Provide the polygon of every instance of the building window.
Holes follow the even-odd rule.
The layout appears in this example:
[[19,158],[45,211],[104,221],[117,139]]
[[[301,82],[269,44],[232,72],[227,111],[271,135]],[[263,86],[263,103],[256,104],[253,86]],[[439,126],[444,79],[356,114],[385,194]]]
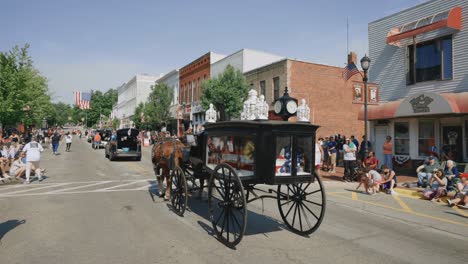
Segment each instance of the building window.
[[198,102],[201,97],[201,79],[199,76],[198,80],[198,84],[197,88],[198,86],[197,96]]
[[453,74],[452,53],[452,35],[445,37],[423,42],[416,44],[416,51],[413,45],[408,46],[407,55],[407,84],[411,84],[428,81],[452,79]]
[[419,156],[428,156],[430,155],[431,147],[435,146],[435,128],[434,121],[428,120],[420,120],[419,123],[419,133],[418,148],[418,152]]
[[395,122],[394,127],[394,136],[395,134],[394,145],[395,155],[409,155],[410,153],[409,148],[410,144],[409,139],[409,123],[407,122]]
[[265,80],[261,80],[263,81],[260,81],[260,94],[265,96],[266,92],[266,84]]
[[194,95],[196,88],[196,82],[194,79],[192,82],[191,98],[191,102],[195,101],[194,100],[195,94]]
[[274,100],[278,99],[279,97],[280,86],[279,83],[279,77],[275,77],[274,79],[273,77],[274,93]]

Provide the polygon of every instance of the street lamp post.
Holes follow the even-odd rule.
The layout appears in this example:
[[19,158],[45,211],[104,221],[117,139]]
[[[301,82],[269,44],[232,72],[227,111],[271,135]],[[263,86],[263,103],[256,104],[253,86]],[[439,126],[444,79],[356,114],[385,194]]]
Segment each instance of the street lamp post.
[[371,62],[370,58],[365,55],[360,61],[362,69],[363,69],[364,73],[363,79],[364,87],[364,119],[365,123],[364,128],[365,128],[364,135],[364,157],[368,157],[368,139],[367,135],[368,127],[368,108],[367,110],[368,102],[367,83],[368,81],[367,72],[369,68]]

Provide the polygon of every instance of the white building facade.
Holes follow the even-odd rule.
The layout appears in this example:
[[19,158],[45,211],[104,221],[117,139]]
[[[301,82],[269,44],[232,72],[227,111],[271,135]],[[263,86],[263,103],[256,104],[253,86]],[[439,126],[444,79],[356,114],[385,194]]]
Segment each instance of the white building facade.
[[222,74],[226,67],[230,65],[244,73],[252,70],[272,63],[280,60],[284,59],[284,57],[269,53],[250,49],[242,49],[217,61],[211,64],[210,73],[211,78],[215,78]]
[[166,129],[173,134],[177,133],[178,129],[177,128],[178,124],[177,120],[182,118],[181,113],[181,108],[178,102],[179,90],[179,73],[178,69],[174,69],[159,79],[158,79],[157,83],[164,83],[172,89],[173,96],[170,107],[170,114],[171,119],[167,125],[166,123]]
[[116,118],[120,119],[120,128],[130,127],[133,126],[133,121],[131,120],[134,114],[136,108],[141,102],[145,103],[147,100],[151,92],[151,88],[160,77],[156,76],[144,75],[136,75],[129,81],[118,88],[118,100],[117,104],[115,108],[115,112]]
[[379,85],[379,105],[369,106],[370,137],[378,158],[382,160],[382,146],[387,135],[392,136],[395,158],[394,165],[413,169],[430,155],[446,156],[459,163],[468,162],[468,0],[432,0],[373,22],[369,23],[369,56],[372,61],[369,71],[369,81]]

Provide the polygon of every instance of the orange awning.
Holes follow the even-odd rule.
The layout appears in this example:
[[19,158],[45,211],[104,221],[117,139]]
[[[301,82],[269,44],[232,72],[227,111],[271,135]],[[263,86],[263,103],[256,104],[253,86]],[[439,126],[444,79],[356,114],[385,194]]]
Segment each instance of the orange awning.
[[453,29],[460,30],[462,23],[462,10],[460,6],[457,6],[447,11],[441,12],[412,22],[396,28],[392,28],[388,34],[387,39],[387,44],[396,44],[400,40],[405,39],[424,33],[447,27]]
[[[439,93],[441,94],[427,92],[429,93],[422,93],[411,96],[404,99],[385,103],[381,103],[378,105],[368,105],[368,120],[376,120],[398,118],[403,117],[426,116],[430,115],[453,114],[468,114],[468,92],[460,93]],[[364,120],[364,108],[362,107],[359,112],[358,117],[359,120]]]

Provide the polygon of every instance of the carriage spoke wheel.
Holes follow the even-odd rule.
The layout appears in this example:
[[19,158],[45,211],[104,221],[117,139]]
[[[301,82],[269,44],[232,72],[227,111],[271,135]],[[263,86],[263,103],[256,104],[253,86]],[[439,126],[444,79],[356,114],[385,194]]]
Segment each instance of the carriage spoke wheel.
[[208,202],[210,213],[210,218],[214,229],[219,240],[229,247],[234,247],[240,242],[245,232],[247,219],[246,199],[243,186],[241,181],[235,170],[229,164],[219,164],[214,170],[210,178],[208,194]]
[[174,171],[172,172],[171,177],[171,202],[173,209],[179,216],[183,216],[187,205],[187,185],[185,176],[182,169],[180,167],[176,167]]
[[277,199],[280,215],[287,227],[297,234],[306,235],[313,233],[320,225],[324,216],[326,205],[325,191],[320,177],[316,176],[314,182],[278,185],[277,195]]

